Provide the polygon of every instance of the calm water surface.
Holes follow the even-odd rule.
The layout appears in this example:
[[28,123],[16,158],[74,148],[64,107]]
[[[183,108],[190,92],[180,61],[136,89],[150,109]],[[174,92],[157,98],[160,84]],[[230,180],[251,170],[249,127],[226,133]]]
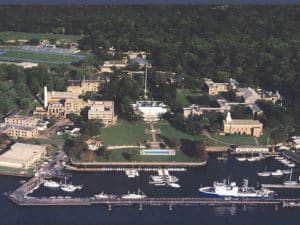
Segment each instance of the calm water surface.
[[[168,207],[144,207],[144,211],[139,211],[137,207],[114,207],[110,213],[105,206],[75,207],[68,207],[64,206],[54,207],[20,207],[9,201],[7,197],[0,195],[0,225],[77,225],[81,224],[88,225],[100,224],[107,225],[116,225],[120,224],[129,225],[153,224],[174,225],[249,225],[300,225],[300,209],[280,209],[277,211],[272,207],[185,207],[173,206],[173,211],[169,212]],[[89,196],[104,191],[108,193],[121,194],[127,193],[128,190],[135,191],[139,188],[143,190],[148,196],[199,196],[198,188],[202,185],[211,185],[213,181],[229,177],[241,184],[243,178],[248,178],[251,185],[255,185],[260,181],[267,183],[279,183],[284,179],[270,178],[262,180],[257,179],[256,172],[264,170],[267,165],[268,170],[273,170],[284,167],[279,163],[274,160],[270,160],[252,163],[248,162],[238,162],[231,157],[225,162],[218,161],[210,158],[207,167],[190,170],[186,172],[176,172],[170,173],[180,177],[181,189],[173,189],[166,187],[156,187],[148,184],[149,174],[155,174],[155,172],[143,172],[140,177],[133,179],[128,179],[123,172],[87,173],[73,173],[72,183],[77,184],[83,184],[85,188],[72,194],[74,196]],[[19,186],[20,178],[0,176],[0,192],[2,193],[14,189]],[[51,190],[41,187],[31,195],[38,196],[67,195],[59,191]],[[293,197],[300,196],[300,191],[282,191],[278,193],[285,197]],[[295,172],[294,178],[299,177],[299,172]]]

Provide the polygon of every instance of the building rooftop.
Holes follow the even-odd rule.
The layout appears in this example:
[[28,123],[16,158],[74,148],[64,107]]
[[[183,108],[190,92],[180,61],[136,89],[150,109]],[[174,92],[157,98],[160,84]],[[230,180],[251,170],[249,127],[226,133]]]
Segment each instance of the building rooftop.
[[229,121],[224,120],[224,123],[235,125],[259,125],[262,123],[258,120],[244,119],[231,119],[233,120]]
[[76,93],[68,92],[64,92],[50,91],[52,92],[48,92],[48,99],[54,98],[57,99],[75,98],[78,98],[78,94]]
[[239,94],[238,92],[239,95],[244,96],[242,97],[246,100],[251,98],[254,99],[260,99],[261,97],[257,94],[255,90],[249,87],[247,88],[239,88],[238,90]]

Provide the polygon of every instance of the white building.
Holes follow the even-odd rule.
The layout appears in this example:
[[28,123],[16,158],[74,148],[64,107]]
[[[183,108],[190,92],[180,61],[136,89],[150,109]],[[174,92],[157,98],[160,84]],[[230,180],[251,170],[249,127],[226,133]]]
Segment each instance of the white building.
[[131,104],[132,107],[136,114],[140,114],[143,117],[144,121],[157,121],[161,119],[164,114],[168,111],[168,106],[166,105],[161,101],[138,101],[134,104]]
[[255,90],[249,87],[247,88],[239,88],[237,94],[237,96],[242,96],[244,99],[245,103],[255,103],[256,101],[261,99],[261,97],[257,94]]

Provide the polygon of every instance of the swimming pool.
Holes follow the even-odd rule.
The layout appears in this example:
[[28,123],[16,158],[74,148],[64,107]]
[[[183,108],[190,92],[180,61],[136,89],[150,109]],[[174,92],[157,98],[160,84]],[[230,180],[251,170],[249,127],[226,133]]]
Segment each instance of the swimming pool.
[[175,150],[173,149],[143,149],[145,150],[141,150],[141,155],[167,155],[167,156],[171,155],[175,155]]

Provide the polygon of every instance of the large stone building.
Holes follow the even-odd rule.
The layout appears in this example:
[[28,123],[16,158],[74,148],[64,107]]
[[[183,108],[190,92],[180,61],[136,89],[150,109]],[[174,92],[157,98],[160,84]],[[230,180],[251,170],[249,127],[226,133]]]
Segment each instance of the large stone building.
[[128,65],[127,60],[128,59],[123,59],[125,60],[116,60],[104,61],[103,65],[100,69],[100,72],[103,73],[113,73],[113,68],[119,69],[123,69],[124,68]]
[[257,137],[261,136],[263,129],[263,124],[257,120],[245,119],[232,119],[229,111],[226,118],[223,122],[223,132],[226,134],[232,134],[249,135]]
[[22,168],[27,169],[35,162],[43,157],[46,153],[46,146],[28,144],[20,143],[15,143],[15,144],[11,146],[10,150],[9,150],[4,153],[0,155],[0,166],[10,167],[15,168]]
[[101,88],[101,81],[99,80],[81,80],[83,81],[77,80],[70,80],[68,81],[67,92],[70,92],[75,93],[79,95],[84,94],[88,92],[98,92]]
[[112,101],[88,101],[88,103],[86,104],[90,105],[90,109],[88,111],[88,119],[92,119],[101,120],[103,124],[107,125],[110,124],[114,124],[116,120],[116,118],[114,114],[114,102]]
[[33,126],[31,127],[37,126],[40,120],[40,119],[33,117],[17,115],[13,115],[13,116],[6,117],[4,120],[5,124],[12,125],[29,126]]
[[1,124],[0,125],[0,133],[4,133],[13,138],[21,138],[28,139],[37,137],[39,133],[37,127],[28,126],[14,125],[10,125],[3,123]]
[[205,83],[208,89],[208,94],[211,95],[216,95],[220,93],[218,92],[226,92],[230,90],[230,84],[228,83],[216,83],[210,79],[205,79]]

